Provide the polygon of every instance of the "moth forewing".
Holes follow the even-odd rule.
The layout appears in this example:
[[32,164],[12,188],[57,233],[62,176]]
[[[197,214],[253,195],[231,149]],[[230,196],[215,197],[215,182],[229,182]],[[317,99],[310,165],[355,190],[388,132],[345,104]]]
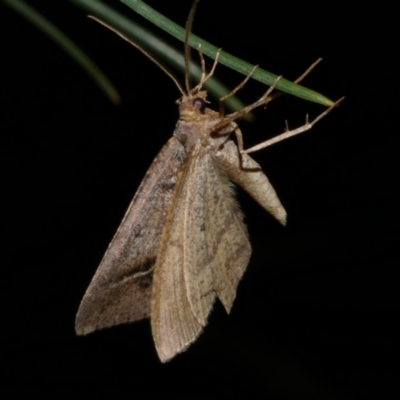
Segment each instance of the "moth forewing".
[[95,330],[123,323],[133,322],[150,316],[150,301],[152,290],[152,278],[163,226],[166,216],[166,211],[171,198],[178,174],[186,155],[183,145],[173,136],[165,145],[152,163],[134,197],[90,284],[81,302],[76,318],[75,327],[77,334],[84,335]]
[[[190,195],[191,168],[196,159],[192,157],[196,149],[192,149],[188,156],[178,177],[178,181],[168,209],[168,214],[164,226],[155,270],[151,303],[151,324],[153,336],[159,357],[164,363],[186,348],[195,340],[202,330],[203,326],[196,318],[192,311],[188,298],[184,275],[184,268],[185,256],[194,254],[190,252],[184,253],[187,246],[186,239],[193,232],[186,232],[186,212],[187,196]],[[187,261],[194,262],[198,260],[191,259]]]
[[194,316],[201,325],[205,326],[207,319],[216,296],[214,289],[214,284],[206,238],[206,227],[207,223],[206,216],[207,207],[213,207],[206,191],[206,184],[208,172],[206,160],[206,155],[203,148],[197,145],[191,155],[193,158],[188,173],[187,179],[185,181],[184,198],[182,213],[184,218],[182,235],[183,243],[183,254],[182,265],[184,276],[184,283],[191,310]]

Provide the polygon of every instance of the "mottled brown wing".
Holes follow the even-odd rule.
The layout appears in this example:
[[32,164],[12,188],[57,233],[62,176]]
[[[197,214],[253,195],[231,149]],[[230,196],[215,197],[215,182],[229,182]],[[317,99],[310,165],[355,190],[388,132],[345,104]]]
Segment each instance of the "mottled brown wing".
[[[278,197],[274,189],[266,176],[261,169],[258,163],[246,154],[242,154],[242,163],[239,157],[238,149],[234,142],[228,140],[222,149],[215,154],[215,159],[220,168],[225,171],[229,178],[231,180],[245,190],[267,211],[279,221],[282,225],[286,224],[287,214]],[[243,169],[241,165],[245,166]]]
[[[199,335],[203,327],[195,317],[189,303],[184,276],[184,267],[188,262],[195,263],[201,262],[204,267],[204,255],[196,255],[188,245],[187,240],[193,236],[192,231],[201,231],[200,227],[195,225],[200,219],[203,224],[202,218],[190,221],[187,220],[189,216],[188,198],[193,196],[191,192],[198,187],[204,187],[204,180],[202,172],[194,166],[198,165],[198,154],[199,148],[195,147],[189,152],[184,165],[180,173],[170,205],[167,218],[162,235],[154,276],[152,301],[151,302],[151,322],[154,341],[160,360],[166,362],[180,352],[185,350]],[[204,241],[204,235],[195,241],[195,245]],[[190,261],[185,256],[191,256]],[[196,177],[200,182],[195,182]]]
[[206,196],[209,204],[214,206],[205,208],[206,214],[205,224],[208,255],[213,276],[215,292],[227,311],[229,313],[235,298],[238,284],[246,269],[251,255],[251,246],[248,237],[247,229],[243,221],[243,215],[239,207],[233,194],[232,187],[224,170],[219,167],[215,160],[214,155],[207,157],[207,173]]
[[186,349],[198,337],[206,323],[217,293],[228,311],[231,306],[236,293],[236,288],[250,257],[251,250],[242,216],[235,202],[226,177],[216,168],[212,156],[199,146],[195,146],[188,155],[187,160],[180,174],[170,206],[161,241],[154,277],[151,316],[152,330],[155,343],[161,361],[165,362]]
[[186,153],[180,142],[174,136],[165,145],[152,163],[134,197],[89,286],[82,301],[76,317],[75,329],[78,335],[85,335],[95,330],[123,323],[133,322],[149,316],[153,274],[155,264],[162,231],[168,208],[177,179],[178,173],[182,166]]

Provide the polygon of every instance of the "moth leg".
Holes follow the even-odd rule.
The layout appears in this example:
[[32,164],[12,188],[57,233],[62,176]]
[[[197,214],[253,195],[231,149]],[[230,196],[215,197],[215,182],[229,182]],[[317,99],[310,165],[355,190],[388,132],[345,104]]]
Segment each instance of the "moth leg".
[[219,150],[221,150],[229,140],[231,133],[234,132],[237,140],[237,148],[239,155],[240,170],[254,170],[254,165],[249,165],[249,161],[249,157],[244,157],[241,155],[246,154],[243,147],[243,135],[239,127],[236,122],[232,122],[226,127],[216,134],[220,137],[226,136],[225,140],[219,145]]
[[[281,92],[271,95],[272,90],[273,91],[281,77],[279,75],[275,80],[270,87],[266,92],[260,99],[244,108],[243,109],[228,115],[221,121],[220,125],[224,125],[239,118],[256,108],[264,104],[265,105],[270,101],[274,99],[282,94]],[[236,93],[239,89],[243,87],[253,74],[255,70],[258,66],[255,66],[250,73],[245,79],[245,80],[229,93],[221,98],[220,97],[219,104],[219,111],[221,118],[224,117],[222,102],[224,100],[228,97]],[[298,78],[293,82],[298,83],[306,77],[315,67],[323,58],[320,58],[315,62]],[[216,128],[220,127],[218,124]]]
[[220,117],[223,117],[225,113],[224,112],[223,101],[232,96],[239,90],[244,87],[244,86],[248,81],[250,79],[254,72],[258,67],[258,65],[255,65],[250,72],[242,82],[235,88],[225,95],[223,96],[219,99],[219,111]]
[[[317,60],[308,67],[306,71],[295,80],[294,83],[298,84],[322,61],[322,58],[318,58]],[[283,92],[278,91],[278,92],[273,94],[270,96],[268,101],[274,100],[275,99],[283,94]]]
[[240,118],[254,109],[262,105],[266,105],[269,101],[270,97],[269,96],[274,89],[281,77],[277,77],[273,83],[268,89],[262,97],[258,100],[242,109],[228,115],[220,120],[214,127],[216,131],[227,126],[233,122],[237,119]]
[[234,131],[237,141],[237,146],[239,153],[240,164],[240,168],[243,170],[254,170],[254,167],[249,166],[249,157],[243,157],[243,154],[247,154],[243,147],[243,135],[238,125],[234,122],[230,125],[234,125]]
[[199,44],[198,50],[201,62],[201,67],[202,73],[200,81],[190,92],[195,93],[199,91],[202,87],[205,82],[214,74],[216,66],[217,66],[220,54],[222,50],[221,48],[217,51],[213,65],[208,75],[206,77],[205,74],[205,63],[203,55],[201,48],[201,44]]
[[206,75],[205,62],[202,51],[201,49],[202,49],[201,43],[199,43],[198,47],[198,51],[201,64],[201,72],[202,70],[200,82],[203,82],[205,78]]
[[[316,123],[324,117],[334,108],[341,102],[343,101],[344,97],[342,97],[327,109],[316,117],[313,121],[309,122],[308,119],[308,114],[306,117],[306,123],[303,125],[293,130],[287,130],[283,133],[270,139],[252,147],[246,150],[243,150],[243,143],[242,139],[238,138],[238,146],[241,139],[242,142],[241,147],[239,147],[241,153],[248,154],[262,149],[293,136],[304,132],[311,129]],[[236,136],[238,136],[235,129]]]
[[299,83],[317,66],[322,60],[322,58],[318,58],[315,62],[311,64],[303,74],[294,81],[294,83],[298,84]]

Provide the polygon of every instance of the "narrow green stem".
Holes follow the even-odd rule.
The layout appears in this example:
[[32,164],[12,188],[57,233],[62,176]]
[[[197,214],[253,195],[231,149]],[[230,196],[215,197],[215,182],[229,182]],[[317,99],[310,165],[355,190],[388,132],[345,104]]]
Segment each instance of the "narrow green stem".
[[[158,12],[150,7],[141,0],[120,0],[143,17],[147,19],[154,24],[184,43],[185,40],[185,29],[181,27]],[[327,106],[331,106],[333,101],[318,93],[282,78],[275,87],[279,90],[307,100]],[[254,66],[226,52],[222,51],[219,57],[219,62],[224,65],[246,75],[250,73]],[[191,33],[188,44],[196,50],[201,43],[203,53],[214,59],[219,48]],[[278,76],[259,68],[258,68],[251,77],[267,85],[271,85]]]
[[26,3],[20,0],[1,0],[7,5],[43,32],[55,42],[79,64],[105,93],[113,103],[119,103],[120,99],[119,95],[116,89],[104,74],[79,47],[61,31],[48,20]]

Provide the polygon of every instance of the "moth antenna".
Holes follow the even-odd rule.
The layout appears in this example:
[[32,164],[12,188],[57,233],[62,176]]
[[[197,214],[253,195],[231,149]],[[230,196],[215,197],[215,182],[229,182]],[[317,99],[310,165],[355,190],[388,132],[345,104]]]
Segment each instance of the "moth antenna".
[[184,48],[185,70],[185,82],[186,90],[188,95],[191,93],[189,80],[190,70],[189,72],[190,64],[190,52],[189,39],[193,24],[194,16],[197,6],[200,0],[195,0],[190,10],[186,24],[186,32]]
[[137,43],[136,43],[130,39],[122,33],[109,25],[103,21],[93,16],[88,16],[89,18],[94,20],[110,30],[115,33],[140,51],[148,58],[154,63],[168,76],[172,79],[183,96],[186,96],[186,94],[176,78],[172,75],[173,74],[169,71],[158,61],[148,52]]

